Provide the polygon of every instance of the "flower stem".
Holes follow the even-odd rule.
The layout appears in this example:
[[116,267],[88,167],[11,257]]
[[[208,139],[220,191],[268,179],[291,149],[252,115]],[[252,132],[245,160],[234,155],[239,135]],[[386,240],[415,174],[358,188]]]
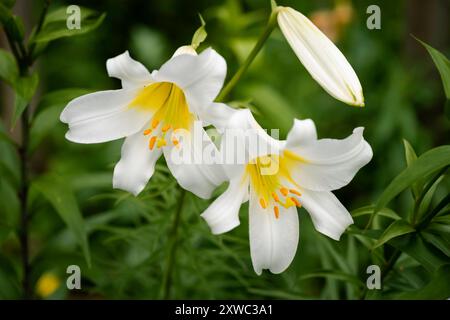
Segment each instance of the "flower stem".
[[169,299],[171,291],[172,275],[175,263],[176,253],[178,241],[178,228],[180,224],[181,219],[181,215],[186,197],[187,192],[183,189],[181,192],[178,208],[177,208],[172,226],[171,232],[169,237],[169,251],[166,262],[166,267],[162,282],[161,293],[161,299]]
[[32,293],[30,279],[30,271],[31,271],[29,259],[29,240],[28,236],[29,232],[29,215],[27,203],[29,187],[28,174],[28,159],[29,125],[29,105],[23,113],[21,118],[22,134],[22,143],[19,149],[21,180],[21,184],[19,194],[21,213],[20,241],[21,245],[21,252],[23,272],[23,278],[22,282],[23,288],[23,295],[24,299],[29,299],[32,297]]
[[252,50],[242,65],[233,76],[225,86],[218,96],[216,101],[221,102],[225,99],[241,78],[245,72],[246,72],[253,61],[276,26],[277,24],[277,11],[278,10],[274,9],[271,14],[267,24],[263,32]]

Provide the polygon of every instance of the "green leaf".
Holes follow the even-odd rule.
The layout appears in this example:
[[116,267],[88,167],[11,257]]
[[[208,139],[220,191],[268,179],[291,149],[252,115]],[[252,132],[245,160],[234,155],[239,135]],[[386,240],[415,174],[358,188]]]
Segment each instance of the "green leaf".
[[[407,165],[407,167],[411,166],[416,160],[417,156],[413,148],[409,142],[405,139],[403,139],[404,146],[405,152],[405,157]],[[413,183],[412,188],[414,199],[416,199],[419,197],[421,189],[422,189],[423,185],[420,181],[416,181],[418,182]]]
[[374,249],[380,246],[394,238],[410,233],[415,231],[415,229],[409,224],[403,220],[398,220],[390,224],[383,233],[373,247],[373,249]]
[[[419,217],[421,217],[425,215],[425,213],[429,211],[431,202],[432,202],[435,192],[437,188],[442,181],[444,179],[445,175],[441,175],[431,186],[424,196],[422,201],[420,204],[420,212]],[[429,183],[432,181],[428,182]]]
[[430,55],[440,74],[447,99],[450,99],[450,61],[440,52],[424,42],[416,38],[416,40],[420,42],[427,50]]
[[358,287],[363,287],[364,285],[359,278],[353,275],[347,273],[331,270],[322,270],[324,271],[320,271],[303,275],[298,279],[300,280],[304,280],[314,278],[329,278],[344,281],[355,285]]
[[429,150],[417,158],[417,160],[399,174],[390,184],[381,195],[375,207],[375,212],[386,206],[389,202],[401,192],[415,182],[428,175],[450,164],[450,146],[446,145]]
[[14,58],[11,53],[2,49],[0,49],[0,79],[4,81],[10,85],[12,85],[15,83],[19,73],[17,64]]
[[405,253],[417,261],[421,264],[431,273],[436,272],[439,267],[447,263],[448,263],[448,258],[439,250],[424,241],[420,233],[415,233],[413,234],[406,234],[391,240],[389,244],[401,251]]
[[105,13],[101,13],[84,7],[80,7],[80,28],[68,28],[69,19],[76,13],[69,11],[67,7],[63,7],[50,12],[45,19],[42,28],[38,34],[36,34],[29,42],[46,42],[65,37],[69,37],[87,33],[97,28],[103,21],[106,15]]
[[[359,217],[361,216],[373,214],[375,207],[374,205],[368,205],[370,206],[366,206],[353,210],[351,213],[352,217]],[[398,220],[402,218],[390,208],[381,208],[377,213],[378,215],[393,219],[394,220]]]
[[68,228],[72,231],[81,247],[87,263],[90,268],[91,264],[91,260],[87,237],[86,231],[83,218],[72,190],[68,185],[66,181],[59,176],[45,176],[33,182],[32,186],[46,198],[52,205],[61,218],[66,224]]
[[424,239],[424,240],[433,245],[438,249],[442,251],[443,253],[449,257],[450,257],[450,241],[444,236],[442,236],[438,234],[430,233],[432,232],[423,231],[421,233]]
[[14,113],[12,119],[12,127],[14,127],[17,121],[25,110],[27,106],[31,100],[37,88],[39,80],[37,73],[32,74],[34,75],[18,78],[14,86],[15,88],[15,94]]
[[449,279],[450,269],[450,265],[447,264],[440,267],[436,272],[432,274],[432,277],[429,283],[422,288],[414,291],[408,292],[403,292],[395,296],[394,298],[397,299],[422,300],[425,299],[448,299],[450,295],[450,283]]
[[4,27],[6,33],[10,36],[13,41],[19,42],[23,40],[24,32],[24,27],[23,22],[21,18],[13,15],[10,9],[10,3],[0,2],[0,22]]
[[197,49],[200,44],[206,39],[207,35],[207,33],[205,27],[206,24],[202,16],[199,13],[199,17],[201,22],[201,26],[196,30],[194,34],[191,42],[191,46],[195,49]]

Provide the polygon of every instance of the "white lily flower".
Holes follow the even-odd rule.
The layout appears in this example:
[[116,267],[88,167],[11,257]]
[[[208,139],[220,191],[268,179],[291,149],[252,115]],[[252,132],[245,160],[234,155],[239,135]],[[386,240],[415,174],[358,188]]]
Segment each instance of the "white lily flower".
[[[234,112],[227,124],[228,128],[246,128],[253,129],[257,140],[272,147],[270,153],[249,150],[244,164],[225,167],[229,181],[228,189],[212,203],[202,216],[215,234],[225,233],[239,225],[239,210],[242,203],[249,200],[249,233],[252,263],[256,273],[261,274],[263,269],[268,269],[274,273],[280,273],[286,269],[294,258],[299,238],[299,225],[297,207],[302,206],[309,212],[316,230],[338,241],[347,227],[353,223],[352,217],[331,191],[347,185],[353,178],[359,169],[368,163],[372,156],[371,146],[363,139],[363,128],[356,128],[350,136],[342,140],[330,139],[318,139],[315,126],[312,120],[296,120],[285,142],[271,138],[256,122],[249,110],[240,110]],[[234,152],[228,149],[227,136],[225,132],[222,143],[222,152]],[[224,125],[222,120],[217,126]],[[242,139],[238,144],[246,143]],[[218,110],[226,108],[222,105]]]
[[[136,195],[141,192],[154,172],[155,163],[163,153],[169,168],[181,186],[203,198],[209,198],[214,188],[225,180],[221,166],[215,164],[201,165],[191,163],[177,164],[169,156],[173,148],[181,148],[183,153],[202,152],[193,148],[191,144],[181,143],[172,133],[179,129],[192,134],[194,121],[209,117],[207,109],[220,91],[226,74],[226,62],[215,50],[208,48],[198,55],[192,47],[185,46],[178,49],[173,56],[157,71],[151,73],[140,63],[132,59],[127,51],[107,61],[107,69],[109,76],[122,80],[122,89],[97,92],[79,97],[71,101],[63,111],[60,117],[61,121],[70,125],[66,136],[68,140],[79,143],[99,143],[126,137],[122,150],[121,159],[114,168],[113,187],[128,191]],[[214,144],[210,139],[206,144]]]
[[355,72],[345,57],[330,39],[329,39],[305,16],[292,8],[279,6],[277,9],[277,20],[281,30],[291,47],[299,59],[314,79],[332,96],[339,100],[351,105],[360,106],[364,106],[364,100],[362,88],[358,78]]

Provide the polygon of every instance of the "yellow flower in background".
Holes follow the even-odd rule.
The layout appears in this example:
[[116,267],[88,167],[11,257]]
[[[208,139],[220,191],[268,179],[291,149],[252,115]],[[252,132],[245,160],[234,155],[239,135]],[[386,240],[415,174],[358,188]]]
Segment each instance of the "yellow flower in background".
[[36,292],[40,297],[45,298],[51,296],[60,286],[61,282],[59,278],[55,274],[48,272],[42,275],[37,282],[36,287]]

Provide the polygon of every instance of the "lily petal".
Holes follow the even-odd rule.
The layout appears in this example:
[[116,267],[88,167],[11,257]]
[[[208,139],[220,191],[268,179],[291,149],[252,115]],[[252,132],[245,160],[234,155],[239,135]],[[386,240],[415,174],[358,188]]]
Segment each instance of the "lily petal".
[[299,158],[295,165],[291,171],[292,178],[302,187],[316,191],[329,191],[338,189],[348,184],[353,178],[359,170],[371,160],[373,154],[370,145],[364,140],[362,127],[354,129],[353,134],[346,138],[341,140],[335,139],[328,139],[312,140],[303,144],[295,144],[298,138],[293,132],[289,134],[286,149],[294,153]]
[[308,190],[302,190],[302,196],[300,197],[300,201],[303,207],[307,210],[311,217],[316,230],[335,240],[339,240],[341,235],[349,225],[353,224],[353,220],[350,214],[344,206],[340,202],[332,192],[316,192]]
[[114,168],[113,183],[113,187],[117,189],[121,189],[132,193],[136,196],[142,191],[153,174],[155,169],[155,164],[162,153],[160,149],[149,150],[148,145],[148,137],[143,135],[141,131],[126,138],[121,151],[121,158]]
[[176,56],[184,54],[197,55],[197,53],[195,49],[190,45],[184,45],[186,46],[182,46],[177,49],[172,56],[172,57],[176,57]]
[[248,181],[243,181],[241,177],[231,180],[227,190],[216,199],[200,216],[205,219],[211,229],[213,234],[221,234],[232,230],[240,224],[239,217],[239,210],[243,202],[245,202],[248,195]]
[[309,19],[299,12],[289,7],[279,7],[277,19],[282,32],[299,59],[314,79],[331,95],[337,99],[351,105],[360,106],[364,106],[364,99],[361,85],[357,76],[353,69],[344,56],[339,50]]
[[202,108],[198,113],[199,118],[202,119],[204,126],[213,125],[219,130],[221,131],[228,126],[228,124],[232,118],[239,111],[223,103],[216,103],[214,102],[205,108]]
[[174,83],[182,89],[185,94],[188,104],[191,109],[191,112],[196,113],[202,108],[211,104],[221,89],[226,75],[226,63],[223,57],[214,50],[209,47],[198,55],[186,54],[182,54],[174,56],[161,67],[158,72],[154,73],[155,82],[170,82]]
[[[218,154],[217,148],[206,133],[202,127],[198,134],[203,136],[203,140],[195,141],[195,136],[192,131],[190,136],[183,137],[183,141],[175,146],[171,145],[167,145],[163,150],[167,165],[173,175],[176,179],[180,186],[189,191],[204,199],[209,199],[215,188],[226,180],[226,176],[221,164],[216,163],[213,156]],[[204,157],[212,155],[208,162]],[[211,153],[206,152],[206,150],[211,151]]]
[[307,119],[303,120],[294,119],[294,124],[287,136],[287,148],[304,144],[310,143],[317,140],[317,135],[316,128],[314,123],[311,119]]
[[125,52],[113,58],[108,59],[106,63],[108,75],[119,79],[122,81],[122,87],[127,88],[140,87],[149,83],[152,79],[149,71],[139,62],[131,58],[128,51]]
[[128,105],[136,93],[135,89],[102,91],[81,96],[71,101],[63,111],[60,117],[61,121],[69,124],[69,130],[66,135],[67,140],[79,143],[97,143],[115,140],[135,133],[142,128],[145,123],[150,119],[152,113],[135,108],[129,108]]
[[294,258],[297,249],[299,238],[299,222],[296,207],[284,208],[280,208],[279,217],[277,220],[274,213],[268,209],[262,209],[255,194],[251,193],[250,197],[249,214],[249,231],[251,255],[254,270],[259,276],[263,269],[268,269],[273,273],[281,273],[288,267]]

